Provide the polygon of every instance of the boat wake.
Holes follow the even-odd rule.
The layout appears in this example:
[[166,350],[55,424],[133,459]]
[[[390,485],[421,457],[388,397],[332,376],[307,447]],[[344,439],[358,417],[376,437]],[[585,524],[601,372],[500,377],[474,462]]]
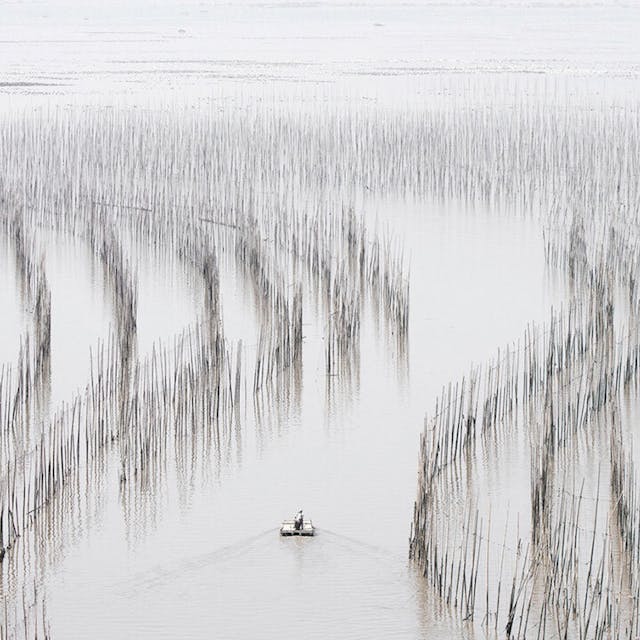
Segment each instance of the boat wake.
[[173,561],[169,560],[147,570],[134,575],[128,587],[135,591],[149,589],[168,582],[173,578],[191,571],[197,571],[214,564],[227,562],[247,553],[248,549],[253,545],[278,531],[278,527],[274,527],[252,536],[247,537],[209,552],[188,557]]

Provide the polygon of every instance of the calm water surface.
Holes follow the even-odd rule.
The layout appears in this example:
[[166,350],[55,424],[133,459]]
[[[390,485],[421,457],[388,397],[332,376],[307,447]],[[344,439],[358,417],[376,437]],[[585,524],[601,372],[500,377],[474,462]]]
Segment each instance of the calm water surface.
[[[104,478],[76,510],[72,526],[59,528],[36,569],[46,593],[48,615],[57,637],[84,638],[89,628],[94,638],[255,637],[275,638],[302,624],[311,637],[378,635],[405,638],[446,631],[446,637],[465,636],[471,629],[457,628],[433,605],[424,607],[428,594],[407,561],[407,545],[416,481],[416,453],[424,416],[444,382],[466,373],[471,362],[484,362],[495,354],[497,346],[519,338],[530,320],[545,321],[550,306],[561,294],[550,284],[542,257],[542,238],[535,223],[514,219],[501,211],[467,210],[460,204],[394,202],[362,203],[383,224],[392,218],[411,258],[411,317],[409,362],[399,369],[380,336],[370,312],[364,320],[359,380],[328,395],[323,353],[324,328],[308,307],[305,314],[304,375],[300,405],[284,412],[268,413],[259,424],[249,411],[239,435],[213,459],[170,465],[165,476],[139,493],[120,490],[117,456],[108,459]],[[181,309],[174,322],[190,323],[188,308],[199,309],[187,274],[141,260],[141,305],[139,311],[139,345],[150,344],[162,328],[169,336],[178,330],[162,313],[162,300]],[[226,327],[245,340],[247,358],[256,344],[251,298],[230,275],[221,284]],[[69,334],[61,322],[53,327],[54,349],[69,354],[65,362],[54,358],[52,376],[68,382],[81,373],[90,338],[68,351]],[[64,296],[65,275],[76,267],[89,274],[84,250],[65,247],[65,260],[55,261],[60,245],[51,242],[48,253],[53,295]],[[320,530],[314,539],[280,539],[277,524],[302,505]],[[528,499],[528,476],[514,486],[511,465],[485,481],[492,492],[515,502]],[[80,307],[102,297],[100,284],[75,288],[69,299]],[[93,329],[109,322],[108,304],[104,303]],[[515,468],[528,458],[521,453],[514,460]]]
[[[315,638],[472,638],[473,629],[444,613],[407,561],[409,529],[415,492],[419,432],[442,386],[495,355],[498,348],[520,339],[528,323],[547,321],[552,305],[561,303],[564,289],[545,270],[540,226],[515,214],[457,202],[413,202],[370,199],[358,204],[372,225],[388,226],[403,243],[411,264],[411,308],[408,362],[392,357],[369,310],[364,319],[359,376],[348,383],[336,381],[328,395],[323,352],[326,328],[306,300],[303,384],[299,403],[257,418],[248,411],[240,429],[215,457],[171,462],[165,475],[139,493],[120,489],[117,454],[108,455],[100,480],[67,511],[31,567],[44,593],[54,638],[274,638],[296,633]],[[140,105],[163,110],[179,100],[234,109],[283,100],[312,110],[371,101],[411,109],[427,104],[458,105],[497,99],[593,101],[624,100],[636,90],[640,56],[637,38],[640,10],[634,3],[409,3],[399,8],[390,3],[123,3],[84,5],[61,1],[0,3],[0,109],[46,108],[50,105]],[[44,235],[42,244],[52,295],[52,408],[87,381],[90,350],[107,337],[113,309],[98,266],[86,245]],[[158,340],[168,341],[203,315],[199,277],[182,264],[136,250],[138,294],[138,353],[149,353]],[[529,508],[528,451],[518,440],[500,451],[501,469],[486,450],[477,480],[488,499],[503,505],[502,521]],[[3,240],[0,251],[0,363],[15,363],[19,338],[29,320],[29,310],[22,307],[11,249]],[[250,362],[257,342],[254,302],[232,267],[222,259],[222,300],[226,338],[242,341]],[[314,539],[280,539],[277,526],[301,506],[319,529]],[[4,589],[11,594],[16,582],[5,568]]]

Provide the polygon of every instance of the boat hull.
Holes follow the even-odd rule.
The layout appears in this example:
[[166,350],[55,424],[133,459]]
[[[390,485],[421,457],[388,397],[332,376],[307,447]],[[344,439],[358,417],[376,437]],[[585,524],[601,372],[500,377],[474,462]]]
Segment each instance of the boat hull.
[[302,529],[296,529],[294,519],[289,521],[284,521],[280,529],[280,535],[285,536],[313,536],[316,532],[311,520],[304,520]]

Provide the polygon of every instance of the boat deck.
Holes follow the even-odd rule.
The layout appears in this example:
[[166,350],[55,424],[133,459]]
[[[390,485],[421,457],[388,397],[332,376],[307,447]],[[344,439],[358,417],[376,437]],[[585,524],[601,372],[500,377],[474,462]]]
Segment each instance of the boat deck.
[[282,523],[280,530],[280,534],[283,536],[292,536],[296,535],[305,536],[313,536],[315,531],[314,527],[311,520],[303,520],[303,526],[301,530],[296,530],[295,527],[294,520],[287,520]]

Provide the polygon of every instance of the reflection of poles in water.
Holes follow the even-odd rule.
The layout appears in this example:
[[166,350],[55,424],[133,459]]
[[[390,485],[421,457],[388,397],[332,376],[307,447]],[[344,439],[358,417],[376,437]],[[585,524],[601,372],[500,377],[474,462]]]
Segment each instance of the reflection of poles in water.
[[[611,629],[638,629],[638,614],[620,603],[640,593],[636,542],[629,532],[638,530],[637,516],[629,516],[635,509],[635,475],[619,452],[622,446],[616,419],[620,397],[638,382],[638,334],[630,331],[615,342],[612,312],[596,290],[595,299],[584,306],[574,302],[567,313],[554,315],[544,333],[529,329],[522,349],[511,350],[487,369],[482,380],[474,375],[444,392],[421,437],[418,496],[415,505],[409,554],[439,597],[466,620],[484,612],[483,624],[504,625],[509,637],[525,638],[527,629],[538,620],[539,629],[555,620],[563,638],[577,630],[580,638],[599,637]],[[506,526],[503,546],[490,539],[491,521],[485,523],[477,503],[472,500],[457,514],[449,508],[453,492],[462,479],[470,477],[477,445],[485,446],[491,439],[517,437],[517,430],[526,430],[530,450],[531,524],[528,541],[518,533],[509,545]],[[627,544],[622,558],[615,557],[609,532],[600,523],[597,493],[591,522],[585,521],[582,488],[579,493],[560,476],[565,452],[576,449],[578,439],[588,428],[596,433],[602,423],[611,433],[611,503],[615,505],[620,545]],[[492,580],[489,575],[491,545],[500,551],[500,572]],[[504,558],[512,576],[510,598],[501,597]],[[600,475],[594,485],[601,491]],[[482,580],[482,567],[486,568],[486,581]]]
[[[51,296],[45,269],[44,253],[37,260],[37,243],[34,235],[25,236],[25,222],[23,213],[18,213],[12,216],[7,215],[4,225],[7,237],[11,238],[14,246],[16,270],[20,286],[20,292],[24,310],[32,319],[32,326],[27,335],[26,341],[25,370],[26,377],[22,385],[31,411],[27,413],[27,421],[24,426],[28,431],[30,424],[35,424],[48,410],[50,391],[51,359]],[[25,431],[26,442],[25,447],[29,445],[31,436]]]
[[[331,378],[339,378],[348,398],[359,390],[361,324],[365,302],[370,301],[379,341],[386,342],[399,371],[406,369],[407,353],[409,301],[408,272],[402,246],[388,237],[380,237],[378,233],[368,234],[363,217],[356,216],[352,209],[344,209],[341,214],[326,223],[325,237],[332,239],[329,245],[319,242],[310,249],[317,254],[317,261],[311,264],[317,270],[316,285],[321,293],[326,313],[325,352],[325,367],[327,379],[327,405],[329,414],[333,411],[332,404],[335,384]],[[382,328],[379,324],[380,319],[384,320]]]

